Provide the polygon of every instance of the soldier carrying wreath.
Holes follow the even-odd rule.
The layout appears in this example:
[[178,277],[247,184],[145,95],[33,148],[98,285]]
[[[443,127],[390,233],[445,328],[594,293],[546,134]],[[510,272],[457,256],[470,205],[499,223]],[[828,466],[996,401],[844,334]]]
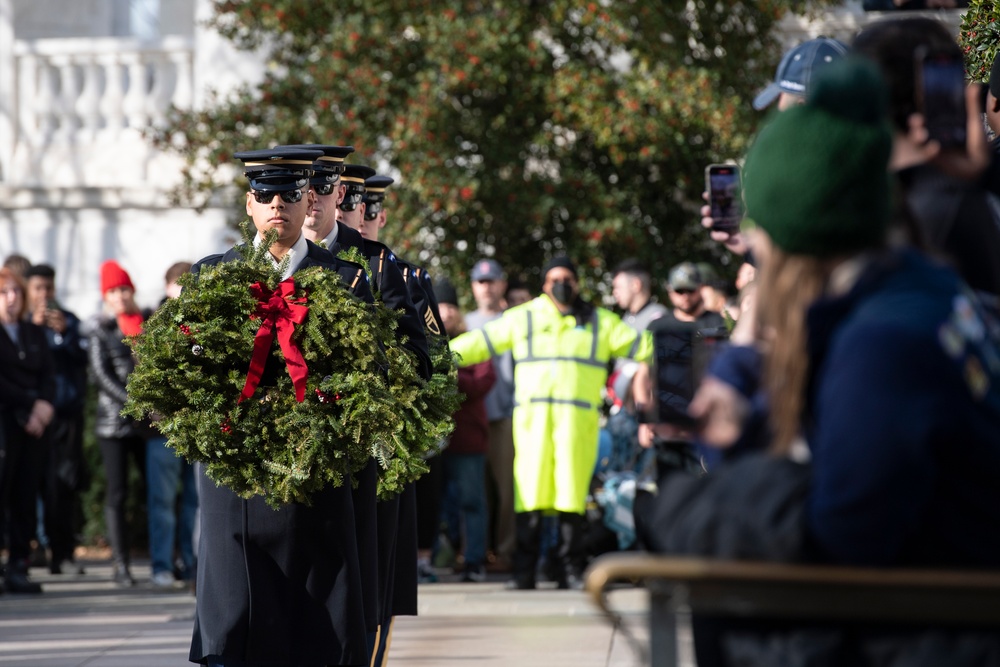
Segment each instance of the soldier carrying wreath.
[[373,315],[372,296],[363,267],[336,258],[301,235],[314,195],[309,186],[312,164],[322,152],[308,149],[282,148],[237,153],[250,183],[245,206],[257,232],[252,242],[200,260],[182,281],[184,292],[159,310],[134,346],[140,362],[129,392],[135,397],[128,411],[163,415],[157,425],[180,455],[203,463],[199,483],[202,513],[195,626],[189,660],[207,665],[367,665],[364,608],[366,591],[362,591],[351,479],[372,458],[370,443],[385,440],[394,426],[389,388],[383,378],[388,364]]

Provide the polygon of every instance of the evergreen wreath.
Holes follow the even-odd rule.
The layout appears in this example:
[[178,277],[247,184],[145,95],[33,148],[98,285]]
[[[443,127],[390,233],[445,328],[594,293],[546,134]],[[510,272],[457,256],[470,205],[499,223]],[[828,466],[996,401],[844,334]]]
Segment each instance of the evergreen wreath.
[[[267,257],[270,235],[255,249],[251,243],[241,246],[242,260],[201,267],[200,274],[181,277],[182,295],[163,304],[145,324],[142,334],[129,340],[138,362],[128,381],[128,400],[123,413],[138,419],[150,416],[179,456],[204,463],[207,476],[245,498],[260,494],[273,506],[293,502],[309,503],[310,494],[329,485],[341,486],[377,453],[384,468],[396,471],[392,479],[412,477],[407,458],[387,467],[388,453],[408,426],[386,375],[396,353],[380,346],[384,316],[346,291],[337,273],[314,266],[295,273],[292,302],[304,300],[308,313],[290,336],[307,366],[304,400],[297,400],[297,389],[286,368],[286,355],[276,339],[267,354],[273,357],[265,375],[248,400],[240,401],[262,319],[251,286],[258,282],[269,292],[279,287],[281,275]],[[398,490],[391,479],[384,486]]]
[[[388,309],[376,295],[376,330],[382,332],[381,342],[389,362],[389,388],[399,420],[399,428],[394,430],[389,438],[378,443],[373,452],[379,463],[379,473],[377,491],[378,498],[385,499],[398,494],[408,484],[415,481],[429,469],[425,460],[441,451],[444,443],[454,428],[453,414],[458,410],[464,397],[457,389],[457,359],[448,346],[446,337],[428,336],[428,345],[432,367],[432,377],[426,381],[417,374],[415,357],[395,335],[400,314]],[[355,248],[340,252],[339,257],[365,266],[371,280],[371,270],[366,260]]]

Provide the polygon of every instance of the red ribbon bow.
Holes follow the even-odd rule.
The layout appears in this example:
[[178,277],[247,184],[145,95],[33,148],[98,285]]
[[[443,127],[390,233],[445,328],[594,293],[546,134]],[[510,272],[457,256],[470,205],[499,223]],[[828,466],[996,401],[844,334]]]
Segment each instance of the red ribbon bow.
[[280,347],[285,359],[287,369],[295,388],[297,402],[304,402],[307,376],[307,367],[300,348],[293,342],[294,324],[303,324],[308,312],[305,297],[294,298],[295,286],[293,277],[278,283],[276,290],[270,290],[259,281],[250,286],[250,291],[259,302],[253,317],[261,319],[261,325],[256,334],[253,353],[245,385],[238,402],[250,398],[259,384],[276,331]]

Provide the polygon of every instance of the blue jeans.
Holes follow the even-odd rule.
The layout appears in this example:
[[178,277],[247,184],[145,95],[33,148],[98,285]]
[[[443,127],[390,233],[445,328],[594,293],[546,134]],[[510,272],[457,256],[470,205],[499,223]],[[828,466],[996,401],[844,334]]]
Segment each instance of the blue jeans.
[[[195,559],[192,542],[198,502],[193,466],[175,454],[174,450],[166,446],[166,438],[156,437],[147,441],[147,453],[146,457],[148,497],[147,502],[149,537],[152,573],[172,572],[174,565],[174,545],[178,545],[186,576],[193,576]],[[181,490],[181,503],[179,512],[176,505],[179,486]]]
[[486,558],[486,547],[487,515],[485,491],[485,454],[450,454],[446,451],[442,458],[446,484],[456,491],[458,507],[464,520],[465,544],[464,554],[466,563],[470,565],[484,565]]

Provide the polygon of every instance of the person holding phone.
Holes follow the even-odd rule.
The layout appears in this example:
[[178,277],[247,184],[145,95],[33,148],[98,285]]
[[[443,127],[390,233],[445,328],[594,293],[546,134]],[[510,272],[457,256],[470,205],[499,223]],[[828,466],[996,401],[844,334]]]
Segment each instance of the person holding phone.
[[54,364],[56,391],[53,403],[56,413],[50,426],[50,447],[46,453],[41,486],[43,521],[50,551],[49,567],[52,574],[61,574],[66,564],[75,572],[82,573],[82,567],[73,563],[78,529],[75,519],[79,513],[80,493],[85,486],[88,476],[83,455],[83,417],[87,378],[87,356],[80,330],[80,320],[71,312],[62,308],[56,300],[55,270],[50,265],[40,264],[31,266],[26,273],[28,311],[32,322],[44,330]]
[[[775,72],[775,79],[757,94],[752,103],[755,110],[762,111],[774,105],[776,110],[780,112],[804,103],[811,82],[816,74],[826,67],[844,57],[849,48],[841,41],[827,37],[819,37],[801,43],[785,52]],[[739,223],[733,224],[730,220],[718,218],[719,211],[713,213],[711,201],[701,208],[702,226],[708,230],[712,239],[722,244],[733,253],[747,257],[747,261],[753,264],[747,239],[739,230]],[[710,201],[712,187],[706,187],[705,200]],[[717,167],[726,165],[709,165]]]
[[[896,228],[904,232],[907,242],[944,254],[972,288],[987,296],[995,308],[1000,304],[1000,216],[994,194],[984,189],[981,179],[991,161],[981,117],[979,90],[967,88],[961,113],[956,113],[952,90],[963,85],[962,51],[946,27],[934,19],[916,17],[879,22],[862,30],[853,41],[853,50],[877,64],[886,83],[889,102],[887,116],[893,127],[893,155],[890,167],[902,196],[894,217]],[[964,142],[942,141],[942,133],[952,137],[964,136]],[[926,91],[922,87],[930,78],[939,84]],[[941,108],[947,110],[943,116],[926,116]],[[941,130],[950,123],[951,130]]]
[[[743,456],[701,479],[673,475],[661,489],[657,509],[643,536],[658,550],[733,558],[805,561],[890,568],[894,566],[1000,568],[1000,462],[1000,367],[1000,327],[954,270],[909,247],[889,245],[892,185],[888,168],[894,139],[886,119],[885,89],[877,68],[860,58],[846,60],[823,74],[805,105],[775,118],[758,136],[748,156],[745,188],[748,213],[757,223],[755,244],[768,249],[759,284],[759,314],[773,344],[763,348],[764,383],[769,401],[766,453]],[[864,636],[840,632],[833,621],[833,636],[812,631],[811,646],[838,655],[871,655],[871,645],[892,646],[894,656],[920,648],[922,636],[895,629],[887,637],[868,627]],[[739,664],[785,664],[774,653],[803,639],[787,627],[746,630],[757,658]],[[695,619],[698,665],[735,664],[721,628],[702,625]],[[936,632],[948,655],[959,665],[956,636]],[[996,654],[997,640],[992,634],[984,639]],[[800,195],[790,200],[783,195],[790,188]]]

